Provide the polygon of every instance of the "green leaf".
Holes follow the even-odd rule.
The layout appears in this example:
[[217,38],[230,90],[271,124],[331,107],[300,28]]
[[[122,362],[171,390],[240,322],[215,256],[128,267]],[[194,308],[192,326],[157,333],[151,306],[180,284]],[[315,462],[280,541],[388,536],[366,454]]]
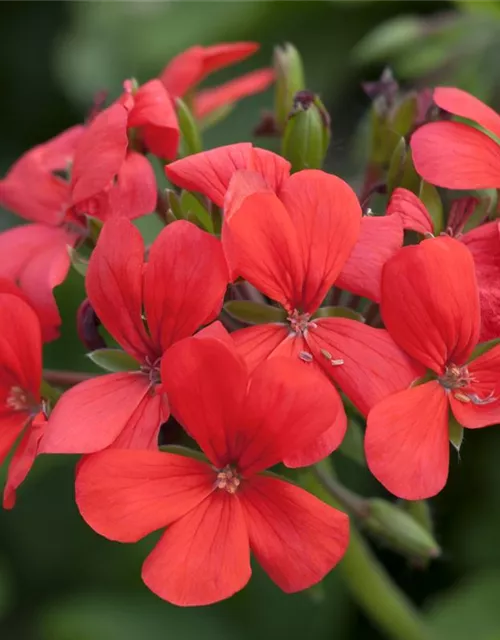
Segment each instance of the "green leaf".
[[182,219],[185,217],[183,213],[180,196],[172,189],[166,189],[165,194],[167,198],[170,210],[175,219]]
[[443,207],[438,190],[432,185],[422,180],[420,186],[419,193],[419,197],[427,208],[433,223],[434,231],[434,235],[439,235],[443,229],[444,225]]
[[358,321],[363,322],[365,321],[363,315],[347,307],[337,306],[324,306],[326,307],[321,307],[313,314],[312,319],[317,318],[340,317],[347,318]]
[[88,266],[88,261],[79,254],[77,250],[70,246],[67,247],[71,263],[72,266],[77,273],[85,278],[87,272]]
[[184,218],[191,219],[194,217],[194,222],[201,226],[210,233],[214,232],[213,222],[209,212],[195,195],[187,191],[183,191],[180,198],[181,206]]
[[422,31],[421,21],[417,17],[411,16],[401,16],[383,23],[370,32],[355,48],[353,52],[355,61],[362,64],[375,61],[382,61],[386,62],[393,54],[407,50],[410,43],[415,42],[421,37]]
[[480,344],[476,346],[471,355],[468,362],[470,362],[474,360],[480,356],[486,353],[492,349],[496,346],[500,344],[500,338],[495,338],[491,340]]
[[123,372],[140,370],[139,363],[131,356],[127,353],[119,349],[114,349],[102,348],[87,354],[91,361],[106,371],[115,372]]
[[450,412],[449,417],[449,438],[451,443],[458,453],[459,452],[463,441],[464,433],[464,429],[458,422],[454,416],[452,412]]
[[361,426],[358,421],[350,419],[348,422],[347,430],[343,440],[338,450],[345,457],[363,466],[366,466],[366,460],[364,452],[363,433]]
[[224,306],[224,310],[235,319],[250,324],[282,323],[286,321],[287,317],[287,313],[284,309],[250,301],[229,301]]

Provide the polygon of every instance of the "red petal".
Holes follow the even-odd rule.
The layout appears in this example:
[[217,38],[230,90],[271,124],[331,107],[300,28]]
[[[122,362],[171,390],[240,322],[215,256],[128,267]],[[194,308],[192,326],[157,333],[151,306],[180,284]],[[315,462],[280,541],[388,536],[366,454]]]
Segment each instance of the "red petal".
[[[370,327],[358,322],[343,318],[322,318],[314,321],[317,327],[309,330],[306,339],[318,363],[329,377],[336,382],[364,416],[376,404],[389,395],[406,388],[416,379],[424,374],[424,369],[417,363],[411,360],[396,344],[387,331]],[[332,364],[331,360],[342,361],[342,364]]]
[[81,137],[76,149],[72,169],[72,189],[73,203],[80,203],[96,195],[108,186],[112,180],[117,174],[125,157],[128,145],[127,130],[127,123],[128,113],[125,107],[119,103],[115,103],[97,115]]
[[412,230],[422,234],[430,233],[434,234],[434,226],[428,211],[422,201],[412,192],[403,188],[396,188],[389,201],[387,211],[387,215],[395,215],[399,217],[402,223],[404,229]]
[[197,118],[201,119],[221,107],[232,104],[244,98],[266,90],[273,82],[275,78],[274,69],[268,68],[256,70],[220,85],[214,88],[202,90],[197,93],[194,100],[194,110]]
[[284,355],[289,353],[291,347],[287,343],[294,340],[295,336],[285,324],[263,324],[249,327],[235,331],[231,335],[238,351],[244,359],[250,372],[251,372],[261,363],[277,351],[279,355]]
[[[257,367],[251,377],[243,412],[238,422],[231,424],[228,436],[231,460],[238,461],[238,469],[247,477],[290,458],[295,462],[294,466],[313,463],[329,454],[341,441],[345,433],[346,423],[344,411],[337,392],[323,374],[308,363],[286,357],[273,357]],[[326,451],[315,442],[330,429],[334,423],[334,437],[328,436],[333,446]]]
[[144,277],[144,295],[146,314],[149,329],[154,343],[161,347],[162,352],[176,341],[192,335],[197,328],[206,323],[214,316],[214,310],[220,311],[229,278],[227,266],[220,241],[187,221],[177,221],[167,226],[160,234],[151,247]]
[[116,449],[132,449],[145,450],[147,449],[158,450],[158,438],[161,425],[168,420],[170,413],[168,402],[166,395],[160,392],[154,393],[152,389],[145,395],[125,426],[111,446]]
[[155,210],[157,199],[157,188],[154,170],[146,157],[133,151],[127,153],[111,188],[99,199],[95,200],[92,204],[91,215],[105,221],[113,216],[120,216],[125,218],[132,219],[151,213]]
[[157,356],[145,330],[142,318],[142,292],[144,244],[139,231],[127,220],[119,218],[106,222],[90,259],[86,279],[86,288],[89,299],[97,315],[106,328],[122,347],[141,362],[148,356],[153,363]]
[[18,386],[24,391],[29,392],[33,399],[38,400],[39,396],[42,373],[41,335],[39,321],[31,307],[18,297],[10,294],[0,294],[0,376],[8,381],[14,386]]
[[239,143],[220,147],[204,152],[192,155],[172,163],[165,167],[165,172],[168,179],[177,186],[192,191],[202,193],[220,207],[224,204],[224,198],[231,179],[235,171],[249,168],[252,146],[250,143]]
[[235,349],[218,339],[208,337],[203,339],[197,338],[188,338],[175,344],[164,353],[161,365],[161,379],[169,399],[172,413],[196,441],[213,464],[218,468],[222,468],[227,464],[234,461],[229,459],[230,445],[227,441],[227,434],[232,432],[233,427],[239,423],[242,415],[242,408],[248,381],[248,373],[243,362],[237,355]]
[[[297,307],[306,312],[312,312],[317,309],[352,251],[360,232],[361,208],[357,197],[347,183],[337,177],[318,170],[303,170],[291,176],[280,193],[280,197],[296,229],[303,261],[304,280],[301,298]],[[263,210],[270,217],[271,213]]]
[[142,135],[148,149],[152,154],[165,159],[172,159],[176,158],[180,134],[175,110],[170,97],[160,80],[154,79],[141,86],[134,96],[134,105],[128,117],[128,127],[143,127]]
[[188,457],[155,451],[108,450],[84,458],[78,466],[75,490],[76,503],[85,521],[98,533],[110,539],[122,542],[134,542],[154,531],[175,522],[202,502],[213,490],[215,472],[206,464]]
[[441,108],[453,114],[476,122],[486,129],[500,138],[500,116],[492,109],[471,94],[457,88],[449,87],[439,87],[434,90],[433,97],[435,103]]
[[4,491],[3,502],[4,509],[9,509],[14,507],[16,499],[16,491],[26,478],[33,465],[38,452],[39,443],[43,433],[46,422],[46,418],[43,414],[39,414],[28,428],[22,438],[10,462],[8,470],[7,479]]
[[[310,349],[303,337],[291,333],[289,328],[284,325],[265,324],[238,330],[231,334],[238,350],[244,359],[250,371],[254,371],[256,367],[266,360],[271,357],[282,357],[293,358],[302,362],[304,366],[314,371],[323,372],[319,364],[315,361],[307,361],[310,355]],[[339,446],[344,436],[347,425],[347,421],[340,397],[335,390],[335,398],[336,406],[330,417],[330,427],[310,443],[298,449],[293,453],[285,457],[284,462],[286,466],[294,468],[304,466],[308,466],[326,457]],[[332,386],[326,393],[331,396]]]
[[4,414],[5,407],[1,406],[2,413],[0,416],[0,464],[2,464],[17,440],[23,430],[28,419],[28,415],[20,412]]
[[500,146],[485,134],[467,125],[456,122],[435,122],[423,126],[414,133],[411,139],[412,156],[416,170],[426,181],[438,186],[453,189],[479,189],[496,188],[500,186]]
[[434,496],[444,487],[448,475],[449,457],[448,402],[446,393],[436,380],[392,395],[374,407],[368,416],[365,440],[365,449],[368,466],[377,479],[394,495],[407,500],[419,500]]
[[240,501],[234,496],[224,491],[218,491],[210,496],[192,511],[169,527],[153,551],[143,565],[142,577],[147,587],[163,599],[180,606],[198,606],[211,604],[229,597],[244,587],[251,575],[248,531]]
[[291,169],[291,164],[281,156],[270,151],[256,147],[255,146],[252,150],[249,168],[250,169],[259,173],[264,177],[266,183],[270,189],[280,195],[281,190],[289,178]]
[[161,81],[172,96],[176,97],[182,96],[190,89],[196,86],[201,80],[214,71],[231,65],[246,58],[256,52],[260,46],[256,43],[248,42],[238,42],[236,43],[224,43],[207,47],[195,46],[188,49],[172,59],[160,76]]
[[480,343],[500,336],[500,223],[495,221],[476,228],[459,238],[467,247],[473,256],[474,260],[479,291],[481,314],[481,326]]
[[275,583],[285,592],[290,593],[305,589],[320,581],[339,561],[347,550],[349,538],[349,520],[345,514],[327,505],[314,496],[300,488],[275,478],[267,477],[254,477],[252,481],[243,487],[240,494],[249,532],[251,549],[257,560]]
[[419,245],[405,247],[385,265],[382,280],[382,298],[381,311],[385,325],[396,342],[411,356],[437,373],[441,373],[447,363],[462,364],[467,360],[478,341],[480,322],[479,297],[472,255],[459,241],[442,236],[422,241]]
[[383,265],[401,248],[403,241],[403,230],[400,220],[395,217],[369,217],[365,216],[361,220],[360,234],[356,243],[341,271],[336,281],[336,286],[377,302],[380,302],[380,290]]
[[[469,428],[478,428],[498,424],[500,420],[500,346],[496,346],[466,365],[473,382],[466,388],[460,389],[456,392],[450,391],[449,396],[451,408],[458,422],[463,426]],[[472,400],[466,403],[458,398],[465,393]]]
[[18,283],[38,315],[42,327],[44,340],[48,341],[57,337],[59,333],[58,329],[61,322],[58,309],[52,292],[53,288],[63,282],[67,274],[70,264],[67,247],[74,245],[77,236],[63,229],[36,224],[13,228],[0,234],[0,254],[2,258],[0,266],[0,277],[7,278]]
[[[280,303],[289,310],[298,308],[301,298],[304,266],[301,258],[299,239],[293,223],[287,211],[279,199],[272,193],[255,193],[245,199],[239,209],[233,213],[227,223],[227,228],[230,233],[225,235],[223,240],[231,259],[231,268],[239,275],[246,279],[259,290]],[[232,263],[237,257],[237,263]]]
[[[79,384],[65,392],[52,411],[40,449],[45,453],[93,453],[112,445],[133,417],[137,409],[149,392],[149,380],[143,373],[116,373],[97,377]],[[149,428],[154,429],[158,426],[151,424]]]

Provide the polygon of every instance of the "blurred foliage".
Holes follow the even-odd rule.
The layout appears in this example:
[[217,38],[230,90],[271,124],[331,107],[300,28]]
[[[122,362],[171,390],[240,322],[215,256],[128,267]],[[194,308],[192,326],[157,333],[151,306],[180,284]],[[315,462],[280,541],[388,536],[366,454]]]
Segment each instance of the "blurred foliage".
[[[497,2],[230,2],[162,2],[23,3],[3,1],[0,6],[0,82],[2,86],[0,164],[2,172],[25,150],[86,117],[95,93],[105,88],[113,98],[120,90],[121,82],[132,75],[143,81],[158,74],[172,56],[191,45],[249,39],[263,44],[258,56],[217,75],[215,83],[270,62],[274,45],[292,41],[302,54],[309,89],[319,93],[331,115],[333,136],[327,167],[359,184],[364,168],[366,118],[369,102],[360,87],[361,80],[375,80],[388,62],[399,79],[418,86],[434,83],[456,84],[496,103],[499,92],[497,41],[500,34],[500,8]],[[140,568],[155,536],[135,545],[122,545],[99,538],[80,518],[73,500],[73,458],[42,457],[19,494],[18,504],[12,512],[0,511],[0,639],[7,640],[124,640],[172,638],[218,640],[262,638],[364,640],[381,638],[352,602],[336,571],[318,588],[291,597],[281,593],[257,567],[248,587],[229,601],[205,609],[185,610],[170,606],[149,593],[140,581]],[[499,640],[500,532],[500,431],[492,429],[466,433],[460,461],[454,460],[447,489],[430,504],[437,538],[444,556],[424,571],[408,565],[405,560],[380,546],[376,552],[402,588],[423,608],[441,640]],[[46,366],[79,370],[94,369],[77,338],[74,318],[84,294],[83,278],[74,271],[56,293],[63,317],[62,337],[46,348]],[[203,134],[205,147],[250,139],[262,109],[273,107],[271,91],[241,102],[227,118]],[[345,444],[343,453],[335,454],[339,474],[348,486],[370,496],[385,495]],[[157,219],[149,216],[138,223],[149,241],[161,226]],[[5,212],[0,219],[0,229],[11,225],[16,219]],[[277,149],[278,140],[266,139],[258,143]]]

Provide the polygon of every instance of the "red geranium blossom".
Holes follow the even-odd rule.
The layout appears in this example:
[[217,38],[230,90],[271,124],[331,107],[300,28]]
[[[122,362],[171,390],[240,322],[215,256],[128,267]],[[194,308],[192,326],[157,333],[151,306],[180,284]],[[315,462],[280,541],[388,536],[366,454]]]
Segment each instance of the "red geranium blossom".
[[[361,219],[361,210],[354,192],[341,179],[323,172],[306,170],[289,177],[289,164],[274,154],[243,144],[200,154],[172,164],[166,170],[168,177],[182,186],[203,192],[217,203],[226,202],[223,243],[233,275],[242,276],[262,292],[285,308],[288,318],[282,323],[263,324],[240,330],[232,334],[240,350],[252,367],[271,356],[282,355],[298,357],[311,369],[319,368],[332,378],[364,414],[385,395],[404,388],[421,373],[421,369],[403,354],[386,331],[369,327],[359,322],[339,317],[322,318],[315,315],[330,287],[334,284],[357,240]],[[336,415],[332,415],[332,427],[308,449],[285,461],[291,466],[312,463],[330,453],[342,440],[346,427],[345,413],[339,396]],[[245,165],[255,170],[235,171],[239,166]]]
[[[465,244],[472,254],[475,266],[480,299],[481,315],[481,323],[480,342],[500,337],[500,223],[495,221],[482,225],[463,234],[461,232],[464,224],[473,211],[476,201],[472,198],[462,198],[453,202],[448,220],[446,233],[451,235]],[[389,206],[388,213],[397,213],[407,220],[406,227],[424,234],[434,234],[434,224],[424,204],[410,191],[401,188],[395,190]]]
[[500,421],[500,346],[493,347],[477,357],[472,353],[477,345],[480,328],[480,314],[479,299],[472,255],[464,245],[453,238],[443,236],[425,240],[418,245],[405,247],[384,266],[381,310],[384,323],[394,339],[406,352],[429,370],[428,376],[418,385],[389,396],[374,407],[368,415],[365,445],[368,464],[374,475],[394,494],[404,499],[415,500],[433,496],[443,488],[447,479],[449,462],[449,425],[450,411],[461,426],[468,428],[480,428]]
[[137,370],[100,376],[75,386],[64,394],[51,414],[43,447],[45,453],[86,453],[98,451],[112,445],[116,447],[155,448],[160,425],[168,418],[169,412],[167,399],[160,385],[159,363],[164,351],[177,341],[191,335],[202,325],[209,323],[219,312],[228,280],[227,267],[219,241],[186,221],[174,222],[164,229],[149,249],[148,261],[144,262],[144,243],[139,231],[128,221],[122,218],[111,220],[105,224],[90,260],[86,278],[86,290],[91,305],[104,326],[124,350],[137,361]]
[[1,292],[0,297],[0,464],[4,461],[18,439],[18,445],[10,462],[4,494],[4,508],[14,507],[16,490],[26,477],[34,461],[45,422],[40,392],[42,373],[40,325],[36,315],[29,305],[18,296]]
[[[219,206],[223,207],[230,180],[237,170],[249,170],[260,174],[262,180],[257,180],[256,186],[266,186],[280,197],[280,193],[290,176],[290,163],[280,156],[265,150],[253,147],[250,143],[237,143],[192,155],[169,164],[165,169],[167,177],[175,184],[185,189],[202,193]],[[362,217],[358,236],[355,244],[343,265],[336,281],[336,286],[379,303],[382,267],[403,245],[404,229],[413,228],[407,218],[400,216],[397,209],[391,210],[390,204],[386,216],[377,216],[367,215]]]
[[[298,363],[284,358],[276,358],[261,365],[250,375],[243,362],[227,344],[219,340],[189,338],[172,347],[162,359],[162,371],[168,378],[166,385],[173,413],[197,442],[209,460],[204,462],[172,453],[110,450],[87,457],[79,467],[76,483],[76,500],[81,513],[89,525],[102,535],[121,542],[133,542],[158,529],[169,527],[143,565],[142,579],[154,593],[175,604],[184,606],[205,605],[227,598],[244,587],[251,575],[250,550],[271,578],[287,593],[302,590],[320,581],[344,555],[348,542],[348,517],[302,489],[264,471],[291,455],[327,429],[336,404],[333,389]],[[173,368],[176,376],[167,376]]]
[[[222,43],[208,47],[194,46],[173,58],[161,74],[160,79],[172,98],[183,97],[194,91],[199,83],[211,73],[245,59],[256,52],[259,48],[258,43],[248,42],[238,42],[236,43]],[[270,67],[253,71],[240,77],[213,88],[196,91],[192,97],[194,112],[197,118],[201,118],[222,107],[232,104],[240,99],[265,90],[274,81],[274,72]]]
[[55,339],[59,335],[60,315],[52,292],[53,288],[64,281],[70,266],[70,261],[67,247],[75,244],[84,231],[84,224],[73,216],[71,209],[71,194],[69,182],[60,175],[70,167],[76,146],[84,130],[83,126],[75,126],[43,144],[36,146],[21,157],[13,166],[4,179],[0,180],[0,205],[33,223],[11,229],[0,234],[0,276],[17,283],[25,293],[38,315],[42,325],[43,339],[47,341]]
[[123,216],[130,219],[150,213],[155,210],[157,195],[156,182],[152,165],[142,153],[144,147],[156,156],[167,159],[175,159],[179,141],[179,129],[174,108],[167,92],[159,80],[151,80],[135,90],[130,81],[125,83],[126,91],[119,100],[96,116],[82,136],[76,149],[71,176],[72,203],[78,211],[105,220],[112,216]]
[[452,114],[475,122],[487,131],[494,135],[495,139],[478,129],[461,122],[435,122],[424,125],[415,132],[411,139],[412,156],[417,172],[427,181],[438,186],[453,189],[483,189],[500,187],[500,116],[492,109],[473,96],[457,88],[441,87],[434,90],[434,101],[439,107]]

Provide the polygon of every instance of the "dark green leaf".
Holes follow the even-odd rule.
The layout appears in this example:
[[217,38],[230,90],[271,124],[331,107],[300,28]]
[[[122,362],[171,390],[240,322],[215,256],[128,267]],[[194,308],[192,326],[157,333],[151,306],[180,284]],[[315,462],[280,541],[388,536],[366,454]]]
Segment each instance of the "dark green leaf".
[[237,320],[250,324],[282,323],[286,321],[287,317],[287,313],[284,309],[264,304],[257,303],[250,301],[229,301],[224,306],[224,310]]
[[347,307],[335,306],[327,306],[323,307],[320,307],[312,317],[315,318],[340,317],[348,318],[354,320],[364,322],[364,317],[359,313]]
[[139,363],[134,358],[124,351],[117,349],[110,349],[105,348],[101,349],[98,349],[86,355],[98,366],[107,371],[114,372],[122,372],[138,370],[139,368]]

